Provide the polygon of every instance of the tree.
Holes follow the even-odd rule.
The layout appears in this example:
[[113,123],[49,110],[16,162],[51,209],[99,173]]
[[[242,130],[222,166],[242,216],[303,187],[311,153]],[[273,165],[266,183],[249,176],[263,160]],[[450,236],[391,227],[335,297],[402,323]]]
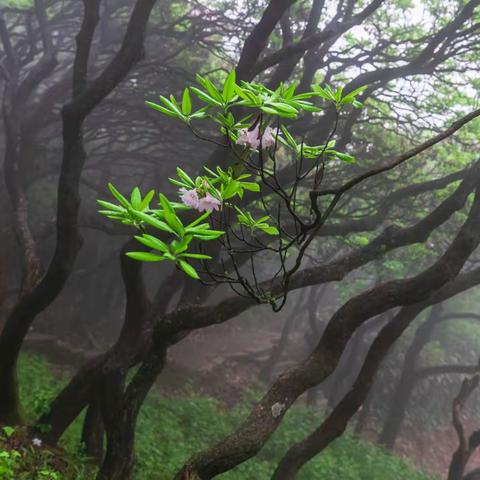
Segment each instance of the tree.
[[5,103],[4,119],[7,125],[8,136],[5,163],[7,184],[10,188],[10,196],[17,214],[17,236],[23,248],[25,261],[22,292],[19,301],[10,314],[0,336],[0,382],[2,393],[0,408],[1,417],[4,422],[18,421],[19,416],[15,366],[19,351],[26,334],[36,315],[53,301],[64,285],[72,269],[81,241],[78,225],[78,216],[80,201],[78,193],[81,172],[85,159],[82,132],[83,121],[102,99],[106,97],[126,75],[142,54],[144,32],[149,15],[155,1],[139,4],[135,7],[120,51],[91,85],[87,87],[87,68],[92,40],[99,14],[99,2],[86,3],[83,23],[77,39],[77,48],[73,68],[72,100],[62,108],[63,132],[63,158],[58,186],[57,237],[56,249],[45,275],[40,277],[39,268],[27,223],[25,199],[22,199],[21,182],[17,175],[19,170],[18,147],[15,143],[18,139],[19,125],[11,125],[17,115],[12,110],[15,100],[23,102],[37,85],[53,68],[55,64],[52,40],[47,29],[44,4],[36,1],[36,10],[43,38],[45,53],[42,59],[24,80],[18,85],[19,72],[10,39],[2,22],[2,40],[10,70],[7,74],[6,87],[8,99]]
[[[354,2],[340,3],[332,12],[313,1],[308,23],[302,23],[302,11],[296,2],[270,2],[263,13],[255,9],[252,14],[261,14],[257,25],[247,37],[237,64],[237,79],[279,82],[291,76],[300,80],[300,93],[308,90],[310,83],[329,84],[346,83],[343,96],[366,84],[360,98],[366,109],[346,111],[338,120],[335,150],[358,153],[357,166],[329,165],[323,191],[313,189],[313,202],[318,199],[321,213],[326,201],[334,199],[328,218],[311,238],[309,254],[328,259],[292,273],[286,291],[342,280],[346,275],[374,260],[394,257],[399,249],[411,253],[411,245],[424,242],[431,236],[449,246],[432,252],[429,261],[414,262],[405,280],[393,280],[391,271],[372,291],[353,292],[350,299],[333,315],[321,339],[307,360],[277,380],[240,429],[223,442],[193,457],[178,476],[189,474],[208,479],[255,455],[280,422],[292,402],[308,388],[316,386],[333,371],[353,332],[372,318],[398,306],[409,312],[408,322],[413,321],[415,310],[434,294],[468,273],[459,273],[477,245],[476,200],[471,206],[471,193],[475,190],[478,166],[472,154],[459,166],[450,161],[453,155],[471,146],[468,123],[479,114],[461,112],[450,129],[424,118],[423,103],[434,103],[427,107],[443,113],[455,101],[442,91],[459,72],[475,71],[476,1],[466,2],[451,17],[447,8],[426,28],[405,29],[398,23],[390,27],[392,17],[403,14],[401,5],[387,8],[379,0],[362,7]],[[52,404],[51,411],[38,421],[53,427],[43,438],[54,442],[87,404],[93,414],[99,403],[106,431],[107,451],[100,478],[128,478],[132,467],[135,423],[139,408],[161,369],[169,346],[182,340],[192,330],[223,322],[256,304],[254,299],[235,296],[215,298],[207,307],[199,302],[210,293],[188,281],[180,280],[184,289],[179,306],[167,313],[167,305],[178,286],[178,272],[170,269],[152,302],[146,296],[140,265],[123,257],[122,266],[127,299],[123,329],[116,346],[84,366]],[[326,108],[322,114],[307,114],[288,129],[311,145],[325,144],[337,114],[335,108]],[[438,96],[424,95],[414,88],[411,95],[397,93],[396,86],[408,77],[417,86],[422,80],[416,76],[424,76],[436,90]],[[370,377],[392,343],[378,340],[375,360],[366,371]],[[365,42],[344,34],[359,23],[368,27],[370,34]],[[278,172],[279,185],[287,187],[293,168],[288,166]],[[459,214],[467,203],[471,209],[467,219],[460,227]],[[336,412],[346,421],[356,405]],[[126,382],[128,370],[139,365],[132,381]],[[398,225],[387,225],[388,218],[402,218]],[[449,140],[447,146],[439,143],[455,134],[460,141]],[[215,166],[220,154],[218,149],[209,161]],[[404,108],[410,109],[412,117],[399,116]],[[361,392],[370,386],[361,375]],[[394,322],[383,327],[391,337]],[[280,19],[284,44],[278,43]],[[374,125],[375,121],[384,126],[380,136]],[[437,167],[433,175],[430,168],[433,161]],[[212,75],[212,81],[218,82],[221,76]],[[199,160],[191,167],[200,170]],[[406,153],[392,156],[392,150]],[[428,126],[437,133],[429,136]],[[294,67],[303,59],[302,69]],[[286,290],[283,286],[274,295]]]

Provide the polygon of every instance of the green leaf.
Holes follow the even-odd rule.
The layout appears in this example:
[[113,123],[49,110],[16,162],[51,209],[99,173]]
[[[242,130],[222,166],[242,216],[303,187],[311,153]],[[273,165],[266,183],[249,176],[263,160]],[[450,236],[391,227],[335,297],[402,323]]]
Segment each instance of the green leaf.
[[183,118],[183,115],[178,107],[170,100],[163,96],[159,96],[160,100],[173,112],[175,112],[177,117],[179,118]]
[[179,241],[173,241],[171,245],[175,255],[177,255],[183,252],[187,249],[193,238],[193,236],[191,235],[186,235]]
[[149,215],[143,212],[138,211],[134,211],[133,213],[135,217],[139,218],[139,219],[157,229],[168,232],[173,234],[177,234],[174,229],[173,229],[166,223],[157,219],[151,215]]
[[298,148],[298,146],[295,140],[288,130],[287,129],[287,128],[282,125],[280,126],[283,134],[284,134],[287,141],[290,146],[296,151]]
[[272,115],[278,115],[280,112],[278,110],[264,105],[265,106],[261,106],[261,110],[265,113]]
[[258,97],[252,92],[248,90],[237,85],[235,85],[235,91],[241,98],[245,99],[248,103],[249,104],[255,106],[259,106],[260,104]]
[[182,113],[187,116],[191,113],[192,107],[191,99],[189,89],[185,88],[183,93],[182,104]]
[[141,205],[141,195],[140,191],[138,187],[136,187],[132,190],[131,195],[131,197],[130,201],[133,208],[137,210],[139,210]]
[[190,186],[190,185],[184,182],[180,181],[176,179],[170,178],[167,179],[173,184],[179,187],[185,188],[189,188]]
[[334,156],[343,161],[347,163],[354,163],[356,162],[354,157],[351,155],[343,153],[338,152],[334,152]]
[[[205,213],[201,215],[201,216],[191,223],[186,227],[187,230],[191,229],[196,226],[204,220],[210,216],[211,212],[205,212]],[[206,225],[208,229],[208,224],[206,224]]]
[[179,178],[180,178],[186,183],[193,188],[195,187],[195,183],[188,174],[178,167],[176,168],[176,172]]
[[279,230],[274,226],[269,226],[267,227],[263,227],[262,230],[269,235],[279,235]]
[[162,194],[160,192],[159,196],[161,205],[163,208],[163,214],[168,225],[180,236],[182,236],[184,232],[184,227],[181,221],[176,214],[174,209],[167,198]]
[[222,198],[226,200],[234,196],[238,193],[241,188],[241,184],[237,181],[232,179],[225,185],[224,183],[222,193]]
[[353,90],[343,97],[343,100],[356,97],[356,96],[364,91],[367,87],[367,85],[365,85]]
[[326,100],[335,102],[335,96],[333,92],[328,85],[324,90],[320,85],[312,85],[311,87],[314,92],[319,96],[325,99]]
[[206,230],[208,231],[200,232],[195,232],[193,236],[198,239],[204,241],[215,240],[225,234],[225,232],[221,231],[214,231]]
[[235,70],[231,70],[225,81],[223,89],[223,99],[227,102],[229,102],[235,95],[236,74]]
[[170,94],[170,101],[175,107],[177,111],[181,112],[181,107],[178,103],[173,94]]
[[300,110],[304,110],[310,112],[319,112],[323,110],[322,108],[318,107],[310,102],[300,101],[293,101],[292,99],[291,104]]
[[211,260],[212,258],[211,256],[202,254],[188,253],[184,253],[179,256],[183,257],[195,259],[206,260]]
[[247,190],[254,192],[260,192],[260,186],[258,183],[252,182],[241,182],[242,187]]
[[283,94],[283,98],[287,99],[291,99],[293,96],[299,83],[298,81],[293,82],[288,88],[284,90]]
[[285,103],[273,102],[269,102],[268,101],[267,106],[271,106],[273,107],[281,112],[290,113],[297,115],[298,114],[298,110],[294,107]]
[[127,251],[126,256],[135,260],[147,262],[155,262],[164,261],[166,258],[163,256],[158,255],[147,252],[128,252]]
[[178,118],[178,114],[175,112],[155,103],[148,101],[144,102],[150,107],[166,115],[171,117]]
[[234,85],[234,90],[236,94],[242,98],[247,101],[250,101],[249,97],[248,97],[243,88],[238,85]]
[[113,204],[109,202],[97,199],[97,203],[103,207],[107,208],[108,210],[112,210],[117,212],[120,213],[125,213],[126,211],[126,209],[117,205]]
[[343,88],[342,86],[339,86],[336,91],[335,94],[335,100],[338,102],[340,102],[342,98]]
[[170,203],[175,210],[178,211],[176,210],[184,211],[191,210],[191,207],[188,206],[182,203],[177,202],[173,202],[171,201]]
[[130,208],[130,204],[126,198],[110,183],[108,183],[108,187],[113,196],[118,200],[121,205],[128,209]]
[[212,106],[221,106],[222,104],[218,101],[213,98],[206,93],[199,89],[195,87],[190,87],[190,89],[195,95],[208,104]]
[[157,238],[151,235],[145,234],[141,236],[135,236],[135,239],[144,245],[148,247],[153,249],[158,250],[164,253],[168,253],[169,252],[169,248],[168,247],[164,242]]
[[208,78],[204,78],[204,86],[207,90],[211,97],[221,103],[223,102],[223,98],[219,91],[218,90]]
[[207,113],[208,107],[202,107],[202,108],[198,110],[194,113],[190,115],[190,119],[203,119],[207,117],[208,115]]
[[196,79],[198,83],[200,83],[205,89],[206,87],[205,78],[204,78],[199,74],[197,72],[196,77]]
[[191,228],[188,229],[188,233],[201,234],[213,235],[217,235],[221,236],[225,233],[224,231],[216,230],[211,230],[209,225],[207,224],[202,224],[195,227]]
[[2,429],[3,432],[7,438],[8,438],[12,437],[15,432],[15,430],[13,427],[9,426],[4,426]]
[[143,210],[142,211],[148,208],[149,208],[151,200],[152,200],[155,194],[155,192],[154,190],[150,190],[145,196],[140,205],[139,210]]
[[179,218],[175,213],[171,214],[170,212],[164,212],[165,219],[170,227],[172,227],[175,231],[180,237],[184,234],[185,230],[183,224]]
[[330,85],[326,85],[325,88],[325,90],[331,99],[334,101],[336,100],[335,94]]
[[298,94],[293,97],[293,100],[299,100],[308,99],[316,96],[316,93],[314,92],[306,92],[304,93]]
[[172,214],[175,214],[175,212],[172,206],[166,196],[161,193],[159,195],[160,204],[164,210]]
[[183,260],[179,259],[178,263],[181,269],[188,275],[192,278],[197,280],[200,278],[197,272],[194,267],[193,268],[190,264]]
[[107,210],[99,210],[98,213],[105,215],[109,218],[116,219],[123,219],[126,217],[126,213],[120,213],[115,211]]
[[208,172],[208,173],[214,177],[218,177],[218,174],[213,171],[207,167],[205,166],[204,165],[204,170]]

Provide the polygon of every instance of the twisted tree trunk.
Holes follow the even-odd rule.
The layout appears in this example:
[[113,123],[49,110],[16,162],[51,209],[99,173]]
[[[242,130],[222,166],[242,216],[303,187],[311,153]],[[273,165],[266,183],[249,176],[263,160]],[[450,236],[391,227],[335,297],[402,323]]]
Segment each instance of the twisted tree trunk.
[[0,337],[0,422],[14,422],[19,420],[19,410],[16,377],[16,361],[25,336],[38,313],[46,309],[61,291],[72,270],[82,242],[78,224],[78,216],[80,207],[79,186],[81,174],[86,156],[83,145],[83,136],[82,129],[84,121],[91,112],[125,77],[142,56],[144,35],[149,16],[156,0],[139,0],[134,7],[121,48],[105,69],[91,84],[87,87],[87,67],[93,35],[98,21],[100,0],[84,1],[85,8],[83,23],[77,38],[77,47],[73,72],[73,100],[62,108],[63,136],[63,156],[58,187],[57,206],[57,236],[55,252],[46,274],[30,292],[21,298],[9,316]]

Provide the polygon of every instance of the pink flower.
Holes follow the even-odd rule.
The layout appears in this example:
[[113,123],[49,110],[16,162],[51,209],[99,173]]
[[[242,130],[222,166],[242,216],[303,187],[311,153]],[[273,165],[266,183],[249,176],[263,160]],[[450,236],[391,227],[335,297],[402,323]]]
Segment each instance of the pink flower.
[[184,204],[195,209],[199,209],[199,201],[198,194],[196,190],[196,189],[187,190],[186,188],[181,188],[180,191],[181,195],[180,196],[181,199]]
[[221,206],[221,202],[210,194],[211,193],[207,193],[205,197],[199,199],[198,207],[195,207],[201,212],[203,211],[208,212],[212,212],[213,210],[217,211],[219,210]]
[[267,148],[272,147],[275,145],[276,141],[273,129],[271,127],[267,126],[263,134],[261,142],[263,148]]
[[254,129],[250,131],[246,128],[240,130],[236,143],[240,145],[244,145],[249,147],[253,149],[258,149],[261,142],[262,148],[267,148],[271,147],[275,145],[275,138],[273,130],[271,127],[267,126],[260,140],[259,135],[259,124]]
[[260,141],[258,137],[259,133],[259,129],[258,125],[251,131],[246,128],[239,130],[239,135],[236,142],[237,144],[242,145],[249,147],[253,149],[257,149],[259,147]]

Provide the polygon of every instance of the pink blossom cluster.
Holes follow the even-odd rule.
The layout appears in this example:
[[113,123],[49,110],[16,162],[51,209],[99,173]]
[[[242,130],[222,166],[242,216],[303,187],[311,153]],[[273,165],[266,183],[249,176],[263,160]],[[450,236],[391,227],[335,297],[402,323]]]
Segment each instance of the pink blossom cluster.
[[221,202],[217,199],[207,192],[205,196],[200,198],[196,189],[187,190],[186,188],[181,188],[180,191],[181,195],[179,196],[184,204],[201,212],[205,211],[206,212],[218,211],[221,206]]
[[247,128],[242,129],[239,131],[239,135],[236,142],[237,144],[246,146],[253,149],[258,149],[261,143],[262,148],[269,148],[275,145],[275,138],[274,133],[272,127],[267,126],[264,131],[262,136],[259,131],[259,124],[254,129],[250,130]]

